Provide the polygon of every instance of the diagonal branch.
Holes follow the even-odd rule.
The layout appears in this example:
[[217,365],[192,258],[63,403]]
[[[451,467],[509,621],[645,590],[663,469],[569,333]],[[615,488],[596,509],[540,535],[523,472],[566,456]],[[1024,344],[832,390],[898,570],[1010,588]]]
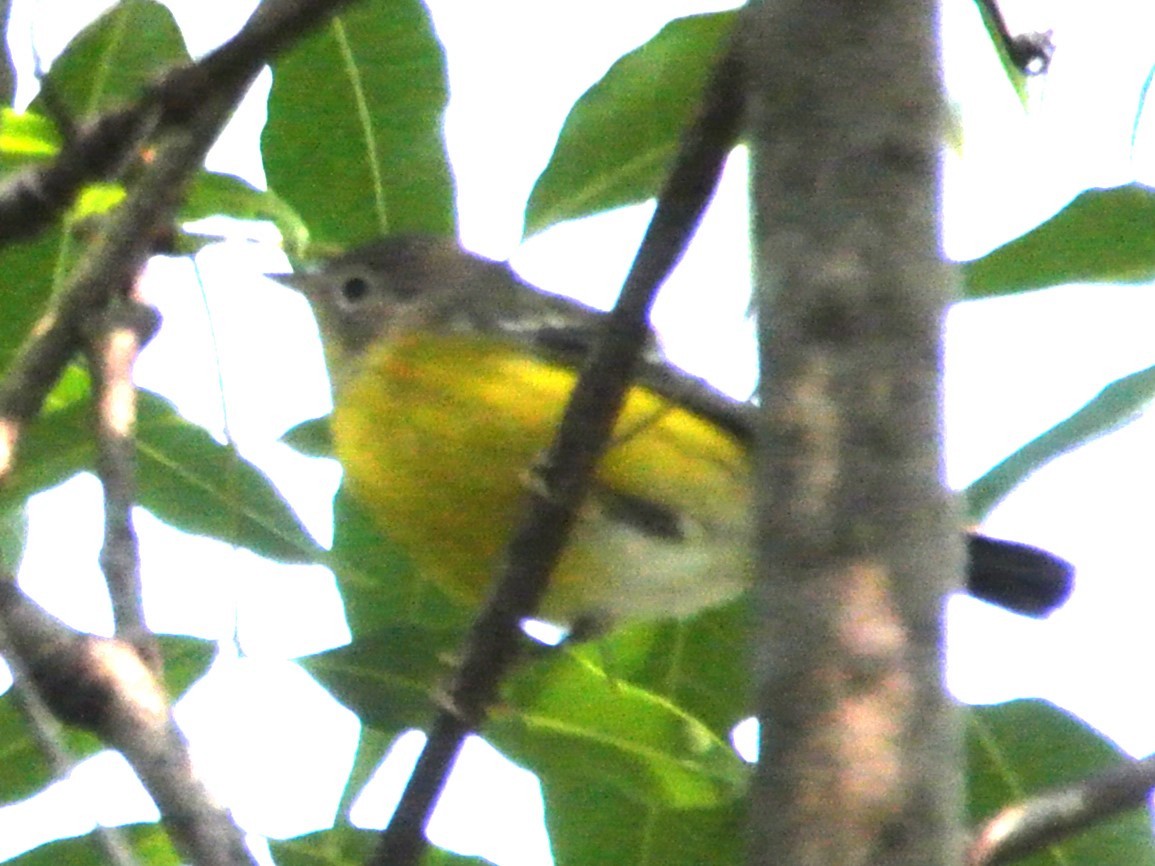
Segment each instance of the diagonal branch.
[[18,660],[18,668],[57,719],[93,732],[125,756],[156,803],[164,823],[178,850],[196,866],[253,866],[255,861],[245,847],[244,838],[226,810],[217,804],[193,772],[186,743],[172,719],[164,690],[132,645],[77,632],[52,617],[20,592],[12,580],[0,580],[0,618],[8,654]]
[[[140,177],[24,343],[0,383],[0,482],[12,471],[20,432],[41,409],[45,398],[87,335],[99,339],[100,319],[131,296],[130,289],[151,252],[154,238],[173,221],[187,180],[203,164],[205,154],[266,60],[341,4],[339,0],[266,0],[238,36],[200,62],[170,72],[135,106],[102,118],[119,129],[122,156],[146,138],[155,138],[155,157],[142,168]],[[102,415],[106,434],[102,456],[106,488],[113,505],[106,559],[130,586],[114,592],[118,609],[118,639],[108,640],[73,632],[23,596],[11,580],[0,580],[0,615],[6,652],[15,670],[59,720],[92,730],[125,756],[157,804],[166,828],[183,856],[199,866],[250,866],[254,861],[228,811],[215,803],[193,772],[188,747],[172,718],[167,698],[149,662],[139,652],[133,632],[143,625],[138,598],[120,603],[122,593],[139,595],[135,577],[135,551],[123,536],[131,536],[131,474],[126,465],[132,446],[110,405]],[[130,390],[125,364],[97,375],[106,398],[109,389]],[[91,158],[111,165],[119,161],[111,151]],[[0,199],[0,238],[5,237],[5,208]],[[148,327],[128,327],[140,343]],[[110,561],[127,552],[128,561],[115,564]]]
[[24,169],[0,183],[0,243],[34,235],[64,214],[84,186],[93,181],[115,179],[151,137],[180,125],[209,98],[253,77],[270,60],[351,0],[284,0],[262,4],[238,34],[200,60],[166,72],[132,104],[115,108],[76,126],[53,161]]
[[1004,809],[983,824],[973,836],[966,857],[969,866],[996,866],[1014,861],[1127,810],[1145,806],[1155,786],[1155,755],[1141,760],[1125,763],[1073,784],[1044,793]]
[[116,637],[134,646],[158,675],[162,670],[162,657],[155,638],[145,621],[140,573],[139,549],[132,512],[136,497],[135,435],[136,417],[136,392],[132,378],[133,366],[141,348],[155,332],[160,320],[155,310],[133,299],[118,299],[86,324],[87,352],[96,394],[94,431],[97,444],[97,473],[101,481],[104,496],[105,530],[100,562],[112,602]]
[[418,862],[425,845],[424,828],[465,737],[480,725],[496,697],[500,681],[516,659],[521,643],[520,620],[533,614],[547,588],[549,576],[561,554],[598,461],[608,441],[648,336],[649,311],[659,286],[677,264],[714,191],[727,155],[737,141],[743,117],[742,87],[743,69],[738,51],[731,44],[715,66],[692,125],[684,132],[672,170],[660,194],[655,212],[619,298],[573,392],[554,441],[537,475],[540,485],[529,493],[529,501],[505,553],[490,595],[468,634],[462,661],[450,690],[448,706],[437,716],[412,777],[370,863],[376,866],[406,866]]

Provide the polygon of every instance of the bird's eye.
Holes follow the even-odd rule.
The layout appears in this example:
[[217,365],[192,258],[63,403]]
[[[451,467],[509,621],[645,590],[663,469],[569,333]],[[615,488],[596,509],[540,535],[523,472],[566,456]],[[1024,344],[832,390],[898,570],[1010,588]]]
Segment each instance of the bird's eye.
[[350,277],[343,282],[340,288],[342,298],[346,303],[355,305],[361,301],[368,295],[370,287],[368,281],[362,277]]

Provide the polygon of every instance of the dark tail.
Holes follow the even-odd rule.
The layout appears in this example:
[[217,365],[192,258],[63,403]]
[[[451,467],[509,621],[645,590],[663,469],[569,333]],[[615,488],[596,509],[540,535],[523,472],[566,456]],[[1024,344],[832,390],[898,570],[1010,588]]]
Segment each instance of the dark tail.
[[968,536],[969,562],[967,580],[968,590],[974,596],[1020,614],[1037,617],[1045,616],[1067,600],[1073,585],[1074,567],[1068,562],[1050,553],[1028,545],[972,534]]

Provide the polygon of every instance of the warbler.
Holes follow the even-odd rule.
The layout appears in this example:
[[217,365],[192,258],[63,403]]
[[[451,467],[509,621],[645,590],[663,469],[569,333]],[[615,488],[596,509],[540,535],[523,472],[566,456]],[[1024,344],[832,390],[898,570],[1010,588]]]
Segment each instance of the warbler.
[[[303,292],[315,311],[333,390],[332,437],[349,492],[388,537],[404,549],[421,572],[455,597],[479,603],[520,514],[533,465],[552,440],[580,366],[605,314],[527,285],[507,265],[467,253],[447,238],[391,235],[329,260],[316,270],[277,278]],[[624,621],[685,617],[738,596],[751,580],[753,551],[749,462],[753,407],[719,393],[668,363],[652,340],[538,615],[555,623],[603,629]],[[969,591],[1020,613],[1042,615],[1066,598],[1073,577],[1069,563],[1033,547],[970,535]]]

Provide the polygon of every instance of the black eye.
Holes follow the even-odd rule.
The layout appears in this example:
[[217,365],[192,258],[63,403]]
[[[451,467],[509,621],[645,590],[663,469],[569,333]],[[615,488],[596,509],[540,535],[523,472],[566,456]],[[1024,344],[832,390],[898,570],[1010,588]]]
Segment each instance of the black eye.
[[361,277],[350,277],[344,281],[340,288],[342,299],[346,302],[352,304],[357,304],[367,296],[369,292],[369,284],[367,280]]

